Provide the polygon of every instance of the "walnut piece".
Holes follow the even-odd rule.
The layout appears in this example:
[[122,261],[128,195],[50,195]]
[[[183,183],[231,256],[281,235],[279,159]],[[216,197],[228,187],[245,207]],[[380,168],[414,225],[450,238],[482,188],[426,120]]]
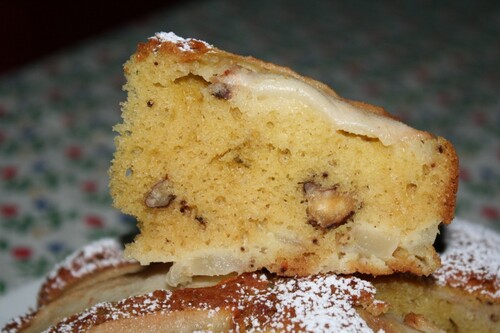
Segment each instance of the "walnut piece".
[[146,206],[150,208],[164,208],[169,206],[170,204],[176,197],[174,193],[173,188],[171,183],[168,179],[164,179],[153,186],[150,192],[146,195],[145,202]]
[[307,182],[303,184],[303,188],[307,202],[307,212],[309,219],[309,223],[314,226],[324,229],[330,228],[341,225],[343,223],[353,214],[356,208],[356,201],[351,195],[343,193],[339,193],[336,186],[329,188],[324,188],[313,182]]
[[229,100],[231,97],[231,91],[229,88],[229,86],[224,83],[220,82],[216,82],[211,84],[208,88],[210,94],[219,99]]

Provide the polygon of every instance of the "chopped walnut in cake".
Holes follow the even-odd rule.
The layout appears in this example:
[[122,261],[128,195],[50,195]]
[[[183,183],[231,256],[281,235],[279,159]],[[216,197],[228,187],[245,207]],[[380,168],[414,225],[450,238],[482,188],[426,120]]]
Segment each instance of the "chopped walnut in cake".
[[324,188],[313,182],[307,182],[303,184],[303,189],[307,202],[307,208],[308,222],[315,227],[326,229],[340,225],[346,222],[348,218],[352,216],[356,208],[356,200],[349,194],[339,192],[336,186],[328,188]]
[[219,99],[222,99],[227,100],[231,98],[231,91],[226,83],[217,82],[212,84],[208,87],[208,89],[210,94]]

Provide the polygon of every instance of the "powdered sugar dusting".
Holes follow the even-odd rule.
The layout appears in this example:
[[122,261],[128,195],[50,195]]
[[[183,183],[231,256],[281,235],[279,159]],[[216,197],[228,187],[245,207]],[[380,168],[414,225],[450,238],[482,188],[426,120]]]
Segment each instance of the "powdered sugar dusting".
[[373,301],[375,289],[370,283],[353,277],[342,277],[334,275],[322,275],[300,278],[269,278],[264,274],[246,273],[215,287],[195,289],[191,288],[179,289],[174,291],[160,290],[141,296],[131,297],[116,303],[101,303],[80,314],[67,318],[47,332],[72,332],[85,330],[104,322],[142,316],[153,313],[164,314],[186,309],[195,309],[207,311],[207,318],[212,318],[222,311],[232,313],[232,332],[253,332],[271,330],[277,330],[287,332],[373,332],[355,310],[355,306],[363,306]]
[[56,326],[51,327],[46,332],[77,332],[84,331],[103,322],[124,319],[161,311],[169,310],[168,302],[171,292],[167,291],[159,291],[123,300],[117,303],[105,302],[99,303],[93,306],[84,312],[65,319]]
[[2,328],[2,333],[14,333],[22,331],[25,326],[29,325],[30,322],[36,314],[36,310],[31,310],[23,316],[19,316],[12,319]]
[[[300,331],[311,332],[373,332],[359,315],[354,308],[355,300],[361,298],[361,291],[374,293],[375,289],[368,282],[354,278],[346,278],[333,275],[327,276],[318,276],[311,280],[307,278],[290,279],[276,285],[272,293],[275,293],[279,305],[279,309],[271,320],[271,327],[293,333],[298,325]],[[282,327],[281,323],[289,321],[288,325]]]
[[459,219],[455,219],[453,223],[448,227],[446,238],[447,247],[441,258],[443,264],[433,275],[436,279],[438,284],[443,285],[447,285],[458,288],[462,288],[471,293],[478,293],[489,297],[500,298],[500,235],[497,233],[484,227],[469,223]]
[[67,284],[102,269],[110,267],[115,267],[129,263],[134,262],[123,258],[123,252],[121,244],[117,240],[110,238],[105,238],[89,244],[71,254],[53,268],[48,274],[41,288],[39,298],[43,302],[51,298],[50,294],[58,290],[61,290],[67,286]]
[[204,44],[203,45],[208,48],[212,48],[212,46],[204,41],[196,39],[190,38],[183,38],[178,36],[172,32],[159,32],[149,39],[155,39],[162,43],[164,42],[168,42],[176,44],[179,49],[184,52],[193,52],[196,50],[192,47],[198,43]]

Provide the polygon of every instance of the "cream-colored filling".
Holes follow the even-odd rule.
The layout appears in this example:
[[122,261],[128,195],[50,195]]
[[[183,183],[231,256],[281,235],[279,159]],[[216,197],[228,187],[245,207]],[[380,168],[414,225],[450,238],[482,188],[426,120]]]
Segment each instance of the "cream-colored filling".
[[268,97],[288,99],[300,99],[303,103],[323,112],[330,120],[335,130],[341,130],[349,133],[378,139],[385,145],[391,145],[406,139],[418,136],[424,136],[424,132],[412,128],[396,120],[359,108],[340,99],[325,93],[295,78],[272,74],[256,73],[241,68],[235,69],[224,75],[217,77],[214,81],[226,84],[231,92],[231,99],[236,103],[242,100],[248,99],[250,94],[255,98],[263,98]]

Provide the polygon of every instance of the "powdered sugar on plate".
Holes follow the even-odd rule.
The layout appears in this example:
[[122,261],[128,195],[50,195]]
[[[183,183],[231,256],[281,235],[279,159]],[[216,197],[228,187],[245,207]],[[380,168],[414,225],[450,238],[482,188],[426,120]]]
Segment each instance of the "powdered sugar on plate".
[[178,36],[172,32],[159,32],[149,39],[155,39],[162,43],[167,42],[174,43],[181,51],[186,52],[194,52],[195,50],[194,45],[201,43],[208,48],[212,48],[212,46],[204,41],[192,38],[183,38]]
[[500,234],[481,226],[464,221],[456,218],[448,227],[446,237],[446,251],[441,255],[442,265],[433,275],[436,279],[438,284],[443,285],[447,285],[458,288],[462,288],[471,293],[478,293],[488,297],[496,298],[500,298]]

